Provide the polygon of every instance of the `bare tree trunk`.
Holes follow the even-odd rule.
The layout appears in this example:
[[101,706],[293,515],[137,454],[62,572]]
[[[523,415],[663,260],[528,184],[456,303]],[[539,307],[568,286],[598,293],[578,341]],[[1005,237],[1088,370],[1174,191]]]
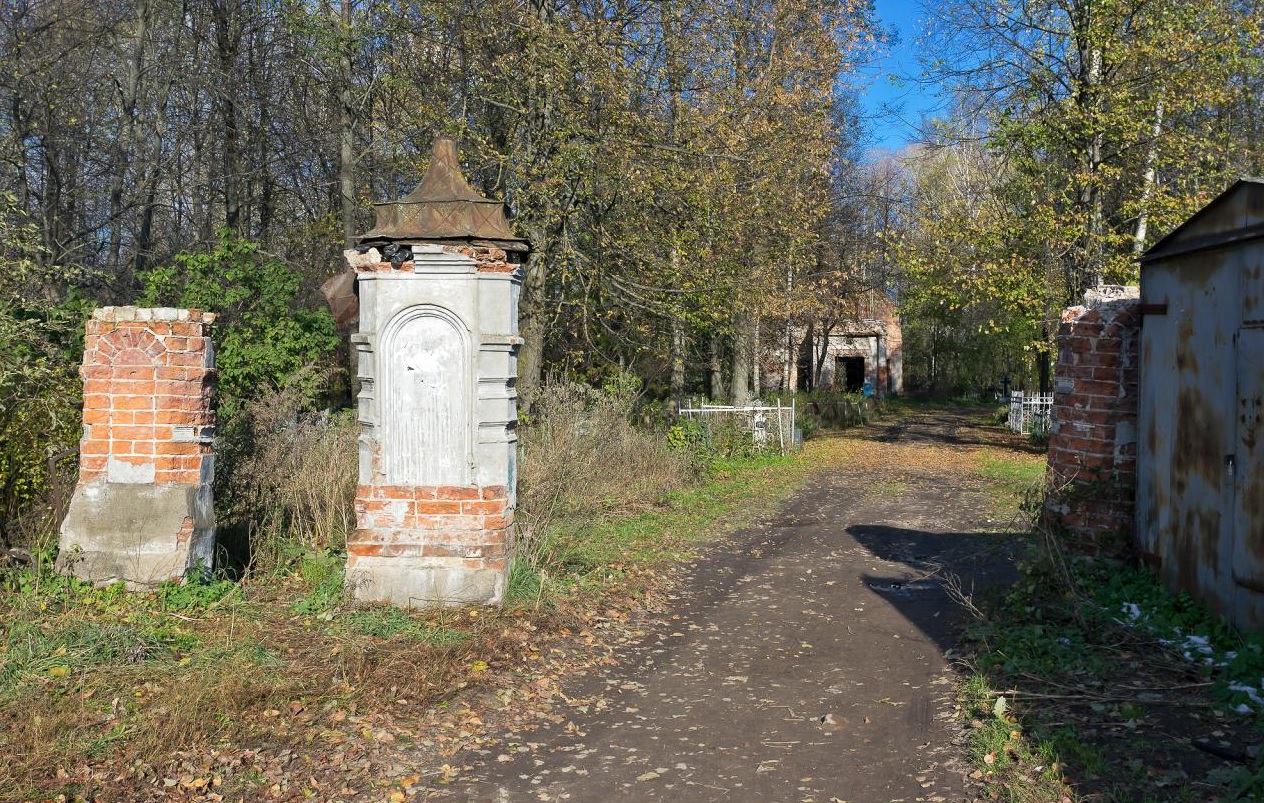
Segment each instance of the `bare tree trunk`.
[[216,53],[218,59],[219,79],[224,83],[217,89],[219,114],[222,133],[220,166],[225,219],[225,227],[239,231],[243,223],[242,216],[240,124],[237,97],[234,84],[241,80],[238,70],[238,56],[240,48],[240,20],[236,18],[242,9],[227,6],[233,0],[212,0],[211,6],[214,24]]
[[752,316],[746,312],[739,312],[735,315],[734,326],[732,366],[731,399],[734,406],[743,406],[751,401],[750,379],[752,375],[752,342],[751,333],[754,325]]
[[[792,316],[787,312],[784,331],[785,341],[785,350],[782,365],[782,388],[789,392],[793,392],[792,378],[795,355],[793,347]],[[792,309],[792,303],[794,288],[795,260],[787,260],[786,277],[786,310]]]
[[1101,284],[1104,255],[1104,211],[1101,181],[1101,168],[1103,163],[1104,133],[1099,117],[1101,102],[1101,87],[1103,67],[1103,53],[1099,47],[1091,46],[1081,55],[1084,66],[1081,91],[1080,105],[1092,128],[1085,155],[1086,174],[1080,192],[1080,204],[1086,217],[1080,265],[1075,266],[1073,279],[1070,283],[1072,300],[1082,295],[1086,289]]
[[[528,399],[539,386],[541,379],[548,316],[547,303],[547,263],[544,250],[532,252],[526,260],[520,299],[520,335],[523,340],[518,359],[520,395]],[[546,161],[545,139],[553,127],[555,98],[552,89],[545,85],[527,93],[530,100],[527,118],[519,133],[522,139],[519,145],[524,165],[534,165]],[[543,0],[531,0],[530,9],[540,24],[549,25],[553,19],[553,5]],[[528,233],[532,242],[546,251],[554,233],[542,224]],[[531,187],[521,187],[522,192],[532,191]]]
[[151,8],[148,2],[140,2],[137,7],[129,57],[123,66],[121,80],[116,82],[120,110],[121,127],[115,140],[112,157],[113,168],[108,199],[108,217],[110,234],[107,270],[114,277],[122,279],[121,262],[124,204],[123,196],[128,168],[133,161],[136,138],[138,107],[145,56],[148,51],[148,44]]
[[684,397],[686,377],[685,352],[686,346],[686,336],[683,324],[679,318],[674,318],[671,325],[671,335],[670,358],[671,365],[670,384],[670,393],[674,411],[679,411],[682,406]]
[[157,182],[151,178],[148,184],[148,189],[138,229],[132,261],[132,275],[135,276],[145,269],[153,247],[153,225],[157,204]]
[[755,315],[751,333],[751,360],[752,382],[752,397],[757,400],[762,396],[762,368],[760,356],[760,343],[761,321],[759,317]]
[[21,209],[30,210],[31,191],[28,179],[29,169],[27,151],[23,144],[29,137],[26,114],[21,93],[16,90],[12,92],[10,100],[9,121],[12,131],[10,135],[13,167],[10,173],[14,178],[16,187],[16,196]]
[[721,348],[721,339],[716,335],[712,335],[710,339],[710,359],[709,363],[710,385],[710,399],[719,400],[725,397]]
[[1163,87],[1160,88],[1151,129],[1151,139],[1147,148],[1140,204],[1140,211],[1134,236],[1133,253],[1138,257],[1144,252],[1147,233],[1149,205],[1152,198],[1156,179],[1159,136],[1161,135],[1164,115]]
[[353,246],[357,232],[356,227],[355,176],[356,175],[354,102],[352,82],[352,0],[342,0],[340,11],[340,44],[338,102],[339,147],[338,174],[341,217],[345,248]]
[[[1045,393],[1052,391],[1052,375],[1051,352],[1049,348],[1045,348],[1038,351],[1037,360],[1039,391]],[[1048,325],[1042,328],[1042,340],[1047,343],[1050,339]]]
[[545,340],[547,313],[546,308],[544,255],[539,252],[532,252],[528,257],[523,269],[523,283],[520,300],[520,335],[523,341],[518,353],[518,384],[521,397],[528,399],[540,384]]
[[815,344],[815,321],[809,320],[804,330],[803,339],[796,345],[795,356],[797,379],[794,389],[810,392],[815,389],[814,373],[813,368],[816,359]]
[[929,389],[932,395],[938,391],[938,378],[937,374],[938,366],[938,359],[937,361],[939,343],[938,334],[938,326],[932,323],[931,330],[931,347],[929,357]]
[[[820,337],[821,344],[819,350],[814,350],[816,358],[813,375],[813,386],[818,388],[822,386],[823,382],[823,369],[828,355],[829,345],[829,338],[832,332],[834,326],[833,322],[823,325]],[[835,378],[835,386],[838,382],[837,375]]]
[[793,332],[791,318],[787,316],[784,332],[784,354],[782,363],[782,388],[788,392],[794,392],[794,380],[795,352],[793,340]]

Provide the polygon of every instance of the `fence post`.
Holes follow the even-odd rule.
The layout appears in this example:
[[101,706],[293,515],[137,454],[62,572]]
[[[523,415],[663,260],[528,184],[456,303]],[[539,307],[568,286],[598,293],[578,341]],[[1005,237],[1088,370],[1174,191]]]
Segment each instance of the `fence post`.
[[777,399],[777,412],[779,439],[779,449],[783,455],[785,452],[784,423],[782,416],[782,408],[779,396]]

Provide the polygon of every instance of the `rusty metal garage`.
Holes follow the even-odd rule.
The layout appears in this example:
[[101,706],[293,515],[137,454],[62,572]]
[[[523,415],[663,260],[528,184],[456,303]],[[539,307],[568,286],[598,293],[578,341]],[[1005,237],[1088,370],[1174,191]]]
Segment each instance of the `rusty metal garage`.
[[1155,245],[1141,259],[1141,326],[1137,500],[1137,534],[1143,554],[1158,568],[1168,586],[1185,590],[1241,628],[1264,629],[1264,448],[1260,420],[1264,397],[1264,180],[1244,178]]

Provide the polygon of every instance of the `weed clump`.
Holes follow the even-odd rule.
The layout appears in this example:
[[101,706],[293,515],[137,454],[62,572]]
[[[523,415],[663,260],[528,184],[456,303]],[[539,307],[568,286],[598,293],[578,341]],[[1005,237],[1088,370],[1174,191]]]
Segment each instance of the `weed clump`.
[[697,478],[700,468],[690,452],[671,448],[664,434],[635,426],[632,422],[640,382],[629,375],[620,375],[600,389],[573,382],[548,383],[524,401],[529,413],[521,426],[519,515],[533,526],[542,526],[561,518],[586,519],[647,509],[661,502],[667,494],[684,487]]
[[[962,690],[962,706],[974,720],[971,741],[977,769],[997,800],[1057,799],[1029,795],[1040,767],[1058,766],[1060,771],[1036,783],[1049,794],[1072,794],[1067,784],[1114,799],[1119,794],[1149,787],[1166,790],[1154,800],[1185,799],[1166,795],[1196,789],[1264,788],[1264,769],[1257,760],[1226,773],[1215,752],[1179,751],[1198,741],[1211,719],[1217,732],[1252,732],[1264,711],[1264,641],[1255,635],[1238,633],[1184,595],[1169,593],[1148,570],[1132,561],[1124,551],[1087,554],[1067,548],[1068,537],[1041,523],[1027,558],[1019,563],[1020,577],[1004,596],[981,605],[963,640],[973,674]],[[1121,737],[1136,741],[1135,754],[1126,761],[1107,748]],[[986,710],[1006,699],[1008,712],[991,718]],[[1166,733],[1161,741],[1146,741],[1141,734]],[[1190,710],[1206,712],[1190,718]]]
[[232,417],[222,439],[217,477],[217,501],[222,525],[244,531],[247,546],[229,560],[263,574],[293,562],[301,554],[341,549],[355,525],[354,500],[358,473],[357,452],[358,424],[353,410],[330,412],[312,410],[307,386],[311,381],[305,378],[264,393],[248,403]]
[[859,392],[842,392],[834,390],[817,390],[794,394],[798,413],[796,427],[800,428],[806,437],[820,429],[843,429],[866,425],[879,411],[880,400]]

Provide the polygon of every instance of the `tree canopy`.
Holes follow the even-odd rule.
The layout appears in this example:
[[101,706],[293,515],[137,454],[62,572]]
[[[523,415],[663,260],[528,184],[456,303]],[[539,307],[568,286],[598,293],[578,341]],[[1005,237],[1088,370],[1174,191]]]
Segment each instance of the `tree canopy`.
[[786,297],[785,261],[809,263],[820,248],[837,178],[849,167],[837,157],[855,141],[855,117],[841,113],[854,71],[882,40],[869,3],[858,0],[529,0],[432,0],[409,4],[335,0],[137,0],[123,4],[21,0],[0,9],[0,186],[15,194],[17,217],[35,224],[43,262],[91,269],[88,295],[104,303],[134,302],[155,269],[166,275],[198,253],[215,254],[225,230],[264,267],[282,263],[308,292],[339,268],[339,250],[369,226],[369,202],[398,198],[416,183],[434,135],[457,137],[467,173],[486,194],[505,199],[535,249],[524,271],[522,375],[527,387],[546,370],[589,374],[622,363],[684,391],[671,363],[687,364],[695,384],[712,350],[739,357],[730,369],[749,378],[756,319]]
[[919,377],[928,385],[962,385],[964,372],[978,388],[994,382],[998,368],[1015,373],[1015,348],[1031,356],[1017,374],[1042,364],[1040,384],[1048,386],[1047,352],[1062,308],[1079,302],[1085,290],[1100,283],[1137,283],[1139,254],[1242,174],[1258,174],[1264,166],[1260,96],[1264,50],[1264,14],[1256,0],[1052,0],[1032,3],[1007,0],[948,0],[931,8],[932,34],[925,76],[951,94],[951,113],[933,123],[925,144],[902,155],[908,192],[902,226],[890,233],[900,255],[906,313],[914,329],[914,340],[931,349],[948,347],[954,367],[933,369],[925,358]]

